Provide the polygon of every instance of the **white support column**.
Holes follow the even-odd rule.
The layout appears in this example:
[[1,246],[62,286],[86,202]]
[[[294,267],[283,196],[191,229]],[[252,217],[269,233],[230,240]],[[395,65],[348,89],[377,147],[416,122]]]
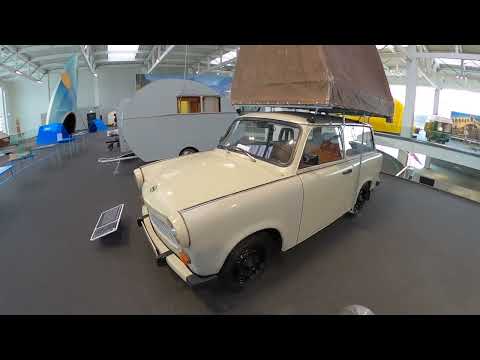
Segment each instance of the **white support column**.
[[424,168],[426,169],[430,169],[431,167],[431,159],[433,159],[429,156],[426,156],[425,161],[425,163]]
[[439,104],[440,92],[441,89],[439,88],[437,88],[435,89],[434,98],[433,115],[438,115]]
[[401,165],[406,166],[408,162],[408,153],[406,151],[399,149],[398,160],[403,164]]
[[402,122],[401,136],[411,138],[413,132],[414,120],[414,115],[416,92],[417,69],[416,52],[416,45],[409,45],[407,53],[408,54],[407,63],[407,81],[406,90],[405,105]]
[[100,104],[99,97],[99,85],[98,87],[99,78],[94,76],[93,79],[93,83],[94,101],[94,106],[98,108]]

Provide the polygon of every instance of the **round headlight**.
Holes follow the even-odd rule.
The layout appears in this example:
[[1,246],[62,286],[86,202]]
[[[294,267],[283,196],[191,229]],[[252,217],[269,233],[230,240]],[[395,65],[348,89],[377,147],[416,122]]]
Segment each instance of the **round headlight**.
[[139,190],[140,191],[141,191],[144,181],[143,174],[140,168],[138,168],[134,170],[134,173],[137,186]]

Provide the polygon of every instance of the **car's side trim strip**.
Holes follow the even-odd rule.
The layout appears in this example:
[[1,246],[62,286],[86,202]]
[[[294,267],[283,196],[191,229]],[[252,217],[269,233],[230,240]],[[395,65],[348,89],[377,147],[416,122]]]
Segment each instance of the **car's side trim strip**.
[[202,203],[201,203],[179,210],[179,212],[186,212],[188,211],[196,208],[228,197],[241,193],[245,192],[274,183],[292,178],[293,177],[297,176],[297,174],[294,174],[280,179],[278,179],[262,184],[246,189],[235,192],[206,201]]

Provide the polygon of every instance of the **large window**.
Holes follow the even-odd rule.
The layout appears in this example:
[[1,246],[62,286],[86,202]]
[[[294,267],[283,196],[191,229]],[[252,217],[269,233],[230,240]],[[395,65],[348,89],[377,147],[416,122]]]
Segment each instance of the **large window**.
[[309,134],[302,157],[299,168],[304,168],[336,161],[343,159],[342,153],[343,151],[340,128],[337,126],[322,126],[320,127],[314,127]]
[[209,113],[215,113],[221,111],[220,104],[220,97],[216,96],[177,96],[177,110],[179,114],[198,113],[202,112]]
[[178,113],[199,113],[201,110],[200,97],[198,96],[182,96],[177,98],[177,107]]
[[7,133],[8,135],[8,130],[6,113],[5,96],[3,89],[0,86],[0,132]]
[[233,123],[224,139],[220,143],[219,148],[222,148],[233,151],[246,152],[250,155],[256,158],[281,165],[285,165],[289,163],[293,155],[298,139],[300,131],[298,127],[271,120],[263,119],[244,119],[238,120]]

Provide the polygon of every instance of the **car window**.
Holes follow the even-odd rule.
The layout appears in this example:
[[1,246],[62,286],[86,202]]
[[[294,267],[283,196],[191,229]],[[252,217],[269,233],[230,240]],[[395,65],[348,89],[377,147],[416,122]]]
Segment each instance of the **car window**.
[[220,143],[221,146],[230,147],[237,147],[247,152],[258,159],[267,161],[282,165],[288,164],[294,152],[300,131],[299,127],[276,121],[271,121],[267,119],[257,119],[243,118],[233,123],[225,138]]
[[346,125],[345,128],[345,145],[346,153],[347,157],[351,157],[364,153],[369,152],[374,150],[374,146],[371,129],[369,127],[357,126],[350,126]]
[[341,138],[341,132],[339,127],[335,126],[322,126],[318,127],[313,127],[308,135],[301,161],[299,167],[300,168],[306,168],[312,166],[318,165],[340,160],[343,158],[343,148]]
[[364,133],[363,140],[362,144],[364,145],[364,151],[367,152],[374,151],[375,149],[373,139],[373,135],[371,129],[368,127],[364,127]]

